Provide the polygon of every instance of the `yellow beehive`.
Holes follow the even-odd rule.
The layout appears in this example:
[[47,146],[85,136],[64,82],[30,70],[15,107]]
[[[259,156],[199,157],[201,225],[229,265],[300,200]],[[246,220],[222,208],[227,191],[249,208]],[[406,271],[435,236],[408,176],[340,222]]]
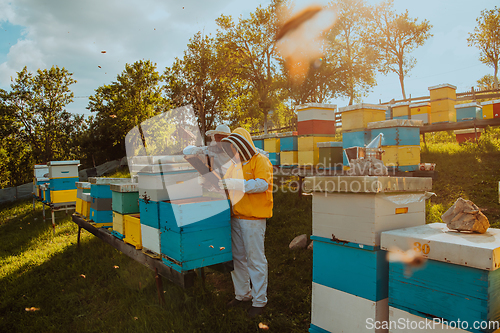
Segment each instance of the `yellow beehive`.
[[363,103],[360,104],[352,105],[341,108],[338,109],[341,114],[342,120],[342,131],[348,131],[361,130],[366,128],[368,123],[371,122],[382,121],[386,119],[387,106],[367,104]]
[[89,220],[90,216],[90,207],[91,203],[87,201],[82,200],[82,215],[86,218],[84,219]]
[[439,112],[431,112],[430,114],[430,118],[429,122],[433,124],[443,122],[456,122],[456,112],[450,111],[443,111]]
[[429,114],[431,111],[431,104],[428,102],[424,102],[420,103],[410,104],[410,109],[411,115],[425,114]]
[[115,231],[123,235],[125,235],[124,229],[125,231],[124,224],[124,215],[113,211],[113,226],[112,224],[113,231]]
[[395,166],[401,166],[418,165],[420,162],[420,146],[384,146],[383,149],[385,151],[382,156],[382,160],[384,164],[388,167]]
[[482,111],[483,119],[492,119],[494,118],[494,114],[493,105],[492,101],[489,101],[481,103],[482,107]]
[[430,92],[430,98],[431,102],[436,100],[447,99],[451,99],[456,100],[456,91],[457,87],[450,84],[442,84],[436,86],[428,87],[428,88]]
[[405,103],[403,103],[397,104],[392,107],[392,116],[395,117],[408,116],[410,112],[409,102]]
[[282,166],[293,165],[297,165],[298,163],[298,151],[284,151],[280,153],[280,163]]
[[317,143],[322,142],[327,142],[332,141],[333,135],[329,136],[316,136],[311,135],[307,136],[299,136],[297,140],[298,140],[297,145],[298,151],[319,151],[319,148],[317,147]]
[[264,139],[264,150],[270,153],[279,153],[280,151],[280,139],[278,138],[266,138],[268,139]]
[[431,101],[431,113],[455,110],[456,101],[455,100],[447,99],[443,99],[445,100]]
[[76,198],[76,205],[75,212],[79,214],[82,214],[83,210],[82,211],[83,207],[83,202],[80,198]]
[[142,237],[141,233],[140,214],[128,214],[123,216],[123,220],[125,235],[124,241],[132,245],[137,249],[142,249]]
[[50,195],[51,203],[65,203],[76,202],[77,197],[77,189],[74,189],[70,190],[50,191]]
[[319,162],[319,150],[313,150],[309,151],[299,151],[298,154],[298,165],[304,167],[317,165]]

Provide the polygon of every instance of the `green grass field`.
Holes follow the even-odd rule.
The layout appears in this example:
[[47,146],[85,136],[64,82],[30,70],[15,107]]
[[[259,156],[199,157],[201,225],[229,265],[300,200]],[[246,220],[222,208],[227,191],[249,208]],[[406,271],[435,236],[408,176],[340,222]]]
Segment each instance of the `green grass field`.
[[[166,306],[159,305],[153,272],[124,255],[87,232],[83,230],[81,246],[76,248],[77,226],[63,212],[57,213],[57,228],[54,236],[49,220],[42,221],[41,203],[33,213],[30,200],[0,207],[0,332],[257,332],[259,323],[265,323],[271,332],[307,332],[310,322],[312,265],[312,252],[307,250],[289,251],[288,244],[296,235],[311,234],[311,197],[279,192],[275,194],[274,217],[268,220],[266,238],[266,253],[269,264],[269,302],[264,315],[254,320],[247,319],[245,309],[239,308],[228,310],[225,305],[234,296],[230,274],[207,269],[205,288],[199,279],[193,288],[183,290],[164,279],[163,283]],[[432,186],[436,195],[427,203],[427,222],[440,222],[440,216],[459,197],[470,199],[483,209],[493,227],[500,227],[500,207],[498,201],[498,190],[500,155],[498,132],[493,131],[484,135],[478,144],[457,145],[444,133],[426,137],[427,145],[422,145],[422,162],[436,163],[439,177]]]

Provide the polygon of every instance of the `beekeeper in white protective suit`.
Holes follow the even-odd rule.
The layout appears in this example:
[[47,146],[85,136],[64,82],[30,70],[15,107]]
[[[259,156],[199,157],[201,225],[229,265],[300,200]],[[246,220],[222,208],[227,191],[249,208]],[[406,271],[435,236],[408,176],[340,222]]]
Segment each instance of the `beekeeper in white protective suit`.
[[242,128],[236,128],[232,134],[221,141],[222,146],[231,158],[232,163],[222,181],[218,184],[221,188],[229,190],[232,208],[231,227],[232,249],[234,269],[231,273],[235,291],[235,298],[228,303],[228,307],[235,307],[246,301],[252,301],[252,306],[249,310],[248,315],[253,318],[261,314],[267,303],[268,268],[264,250],[264,242],[266,226],[266,219],[272,217],[273,201],[272,187],[273,177],[273,166],[267,157],[257,151],[250,136],[249,132]]

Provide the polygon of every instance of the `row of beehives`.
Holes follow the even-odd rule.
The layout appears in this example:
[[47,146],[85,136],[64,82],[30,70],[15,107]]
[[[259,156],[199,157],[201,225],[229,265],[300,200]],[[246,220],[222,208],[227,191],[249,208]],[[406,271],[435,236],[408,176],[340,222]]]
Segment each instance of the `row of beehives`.
[[[458,325],[459,331],[488,332],[484,325],[499,325],[500,286],[498,282],[500,259],[496,254],[500,248],[500,231],[490,228],[486,234],[467,234],[449,231],[444,223],[425,224],[425,204],[431,185],[431,178],[374,177],[306,177],[304,185],[306,190],[313,191],[313,203],[312,238],[314,242],[313,261],[312,312],[310,332],[397,332],[444,331]],[[402,252],[411,249],[428,258],[427,262],[412,261],[409,252]],[[386,258],[387,250],[400,253],[401,261],[389,263]]]
[[34,165],[34,176],[33,180],[34,184],[33,195],[44,203],[49,204],[74,204],[76,200],[77,189],[75,183],[79,180],[78,169],[80,161],[78,160],[71,160],[67,161],[51,161],[46,164]]
[[[180,272],[225,262],[231,260],[230,205],[225,197],[204,194],[201,186],[198,182],[197,172],[192,168],[171,165],[179,162],[139,166],[135,164],[132,168],[140,168],[137,184],[128,179],[110,178],[89,178],[90,183],[78,183],[77,213],[97,227],[109,228],[113,235],[149,255],[159,259],[165,264]],[[180,162],[183,156],[177,156]]]

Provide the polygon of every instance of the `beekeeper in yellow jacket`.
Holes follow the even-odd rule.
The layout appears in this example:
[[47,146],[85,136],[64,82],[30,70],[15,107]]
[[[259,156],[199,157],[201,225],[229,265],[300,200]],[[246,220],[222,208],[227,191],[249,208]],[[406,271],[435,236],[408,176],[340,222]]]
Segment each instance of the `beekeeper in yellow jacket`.
[[266,219],[272,217],[273,202],[272,187],[273,169],[271,163],[267,157],[257,151],[248,131],[242,128],[236,128],[232,134],[221,141],[224,149],[231,158],[233,163],[229,168],[224,178],[220,183],[221,187],[228,190],[232,206],[231,228],[233,261],[234,269],[231,273],[235,291],[235,299],[228,303],[229,307],[237,306],[246,301],[252,301],[252,306],[247,314],[252,318],[261,314],[267,303],[268,268],[264,250],[264,242],[266,226]]

